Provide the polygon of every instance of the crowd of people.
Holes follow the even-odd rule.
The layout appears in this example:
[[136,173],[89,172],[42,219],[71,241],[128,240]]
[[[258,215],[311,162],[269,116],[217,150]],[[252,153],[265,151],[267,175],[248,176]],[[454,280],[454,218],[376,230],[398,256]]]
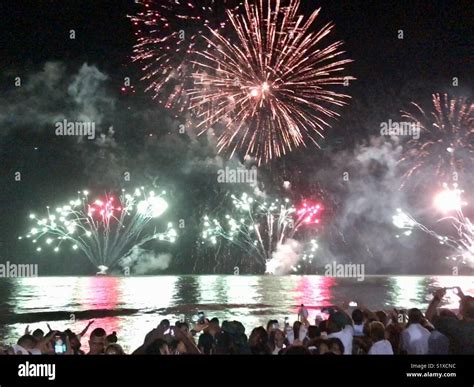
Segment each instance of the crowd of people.
[[[156,328],[147,333],[141,346],[130,354],[154,355],[203,354],[207,355],[242,354],[267,355],[300,355],[304,354],[333,355],[351,354],[356,355],[385,355],[402,354],[417,355],[440,354],[474,354],[474,297],[465,296],[458,287],[457,292],[460,299],[458,314],[450,310],[438,308],[447,290],[442,288],[435,291],[433,298],[424,314],[417,307],[406,311],[397,310],[373,312],[359,304],[352,310],[344,306],[334,306],[325,309],[326,318],[317,317],[313,324],[308,321],[309,312],[302,304],[298,312],[298,320],[291,324],[286,318],[283,326],[276,320],[269,320],[266,327],[260,326],[253,329],[248,336],[242,323],[235,321],[220,321],[216,318],[206,319],[203,315],[193,327],[181,320],[172,325],[169,320],[163,319]],[[46,335],[40,328],[30,333],[29,328],[13,347],[0,346],[0,354],[86,354],[81,349],[81,341],[93,322],[90,322],[81,333],[76,334],[70,330],[59,332],[50,328]],[[89,336],[89,350],[87,354],[124,355],[125,353],[115,332],[109,334],[100,327],[92,330]]]

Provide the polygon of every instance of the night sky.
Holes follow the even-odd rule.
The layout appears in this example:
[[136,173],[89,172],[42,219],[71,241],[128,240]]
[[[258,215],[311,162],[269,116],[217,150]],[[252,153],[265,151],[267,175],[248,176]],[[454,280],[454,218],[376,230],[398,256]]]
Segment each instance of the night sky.
[[[201,216],[225,195],[226,188],[215,184],[215,173],[193,167],[201,162],[216,156],[214,149],[201,141],[198,145],[176,133],[181,120],[156,104],[144,90],[139,66],[130,60],[135,39],[128,15],[136,14],[138,7],[131,1],[40,0],[36,1],[1,1],[0,8],[2,18],[0,38],[0,167],[1,171],[0,210],[0,261],[39,262],[41,274],[91,274],[95,269],[78,255],[34,256],[32,247],[16,239],[28,229],[29,211],[65,201],[82,188],[101,190],[122,187],[121,175],[129,170],[133,178],[128,187],[150,183],[155,178],[172,193],[175,205],[172,209],[174,219],[185,219],[187,225],[179,242],[170,249],[174,258],[168,271],[173,272],[212,272],[215,267],[214,257],[207,259],[196,243]],[[338,110],[341,117],[328,132],[327,140],[322,151],[301,148],[286,157],[274,161],[260,169],[266,192],[279,194],[283,180],[291,179],[294,197],[315,196],[328,201],[327,223],[347,196],[338,194],[337,174],[330,178],[330,171],[339,171],[341,166],[333,160],[345,163],[358,145],[379,134],[380,122],[399,117],[399,111],[413,101],[429,104],[433,93],[444,93],[472,97],[474,64],[474,47],[472,37],[474,18],[472,3],[467,1],[322,1],[302,0],[305,13],[322,6],[318,27],[332,20],[335,24],[334,37],[344,41],[345,54],[355,62],[347,66],[347,73],[357,78],[349,87],[350,104]],[[78,107],[64,97],[66,89],[82,69],[100,78],[95,69],[107,76],[96,85],[96,78],[89,79],[91,90],[101,90],[85,96],[92,102],[82,101],[81,108],[95,107],[100,118],[98,127],[105,133],[113,126],[113,140],[102,143],[79,143],[72,139],[54,137],[47,115],[74,115]],[[393,242],[372,250],[361,262],[377,262],[365,269],[374,273],[445,273],[448,267],[432,263],[444,255],[430,239],[421,236],[409,246],[400,246]],[[367,251],[364,238],[378,228],[371,218],[358,217],[350,223],[358,228],[372,222],[366,231],[338,250],[337,256],[346,257],[352,251],[357,255]],[[328,248],[334,252],[339,241],[328,226]],[[231,272],[233,261],[219,266],[217,271]],[[124,77],[131,77],[133,88],[122,89]],[[408,191],[405,198],[418,203],[416,193]],[[375,165],[371,181],[384,172]],[[22,77],[22,88],[14,87],[15,77]],[[21,182],[14,181],[15,171],[21,171]],[[69,39],[70,29],[75,30],[76,40]],[[59,74],[57,79],[46,79],[51,74]],[[398,30],[403,30],[404,38],[398,39]],[[455,77],[460,81],[458,87],[452,84]]]

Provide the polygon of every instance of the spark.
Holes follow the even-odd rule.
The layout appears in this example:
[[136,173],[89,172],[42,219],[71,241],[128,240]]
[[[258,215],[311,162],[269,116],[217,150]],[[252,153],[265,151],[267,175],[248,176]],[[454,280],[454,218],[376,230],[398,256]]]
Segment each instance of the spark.
[[[135,189],[135,195],[130,195],[123,190],[121,196],[117,198],[112,194],[107,194],[102,197],[90,198],[88,191],[78,192],[83,195],[78,199],[69,201],[68,205],[56,207],[56,212],[61,213],[59,217],[52,215],[47,206],[47,215],[38,221],[42,228],[32,227],[26,238],[34,237],[31,242],[35,243],[44,238],[46,245],[52,247],[54,252],[58,252],[63,243],[70,242],[72,250],[82,252],[97,268],[101,267],[112,268],[129,254],[134,247],[141,246],[154,239],[174,243],[177,237],[177,233],[174,229],[172,224],[168,223],[166,230],[160,233],[156,229],[152,232],[147,231],[147,226],[155,219],[161,217],[168,207],[166,200],[161,196],[151,192],[147,194],[143,187]],[[36,221],[36,217],[29,215],[30,220]],[[37,247],[36,251],[41,252],[41,247]]]
[[410,235],[413,229],[418,229],[435,238],[440,244],[448,246],[451,250],[451,254],[445,258],[465,264],[474,265],[474,227],[469,218],[464,215],[460,205],[454,209],[454,214],[441,219],[437,222],[450,222],[455,232],[455,236],[441,235],[417,221],[410,215],[398,208],[397,213],[393,217],[393,224],[398,228],[403,230],[406,235]]
[[447,95],[433,94],[432,98],[434,110],[428,113],[418,104],[412,103],[414,109],[402,112],[402,117],[412,122],[420,131],[418,138],[408,141],[404,155],[399,163],[407,168],[403,176],[402,188],[411,177],[428,171],[432,177],[447,181],[452,180],[453,173],[468,172],[473,169],[474,155],[474,104],[463,97],[455,98]]
[[129,17],[135,30],[136,41],[132,61],[142,64],[143,77],[140,79],[147,84],[146,91],[152,93],[154,99],[167,108],[182,112],[188,107],[187,91],[192,83],[191,76],[194,66],[192,62],[196,55],[196,50],[204,50],[207,44],[201,36],[207,32],[207,28],[225,28],[225,20],[220,20],[219,14],[225,14],[218,11],[222,8],[235,8],[236,0],[135,0],[141,9],[137,14]]
[[343,85],[356,78],[342,75],[344,68],[351,60],[340,58],[344,53],[341,41],[329,42],[327,36],[332,34],[334,25],[330,23],[317,30],[313,27],[321,9],[316,10],[307,18],[298,14],[301,0],[290,0],[287,6],[283,6],[280,0],[272,1],[258,0],[254,4],[247,0],[244,3],[244,11],[227,10],[228,23],[232,33],[208,28],[212,37],[204,36],[209,48],[198,53],[199,59],[193,62],[197,70],[193,73],[194,87],[188,94],[191,98],[191,108],[199,119],[199,135],[211,128],[220,128],[217,145],[220,152],[228,150],[231,156],[239,149],[243,149],[246,156],[256,157],[259,164],[284,155],[298,147],[312,143],[319,148],[319,141],[324,138],[324,130],[330,126],[330,120],[339,117],[334,108],[346,105],[349,96],[335,91],[334,86]]
[[461,211],[462,207],[467,204],[462,200],[462,195],[463,191],[459,189],[457,184],[453,184],[453,189],[450,189],[446,183],[443,186],[443,190],[436,195],[434,199],[434,204],[437,209],[444,213],[455,211]]
[[[233,211],[225,215],[223,219],[203,217],[202,241],[215,245],[219,244],[224,240],[237,247],[243,252],[263,265],[267,265],[271,260],[278,246],[285,244],[296,237],[303,226],[308,226],[307,218],[308,213],[298,214],[298,210],[289,199],[283,200],[276,199],[272,201],[259,200],[245,193],[239,198],[234,195],[231,196]],[[307,249],[301,255],[311,262],[318,243],[312,239]]]

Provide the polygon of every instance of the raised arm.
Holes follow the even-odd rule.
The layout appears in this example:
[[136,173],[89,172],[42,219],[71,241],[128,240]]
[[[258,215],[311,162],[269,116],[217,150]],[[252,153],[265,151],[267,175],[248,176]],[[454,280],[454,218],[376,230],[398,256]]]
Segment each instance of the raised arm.
[[89,321],[87,325],[83,330],[83,331],[80,332],[78,336],[82,337],[81,338],[85,335],[89,328],[94,322],[94,320],[90,320],[92,321]]
[[425,316],[428,321],[432,322],[433,318],[438,315],[437,314],[437,309],[442,299],[446,293],[446,289],[444,288],[439,288],[434,292],[433,297],[426,311]]
[[379,320],[376,314],[365,306],[364,304],[360,303],[358,303],[358,309],[359,309],[366,314],[368,320],[374,319],[378,321]]
[[49,353],[50,350],[51,352],[51,347],[50,343],[54,336],[59,331],[51,330],[37,343],[37,348],[39,348],[42,353],[45,354]]
[[201,354],[201,352],[194,342],[194,341],[189,338],[181,329],[174,327],[170,328],[174,331],[175,337],[183,342],[186,348],[188,354]]
[[157,328],[152,329],[149,333],[145,336],[144,343],[134,351],[133,350],[132,355],[141,355],[146,353],[146,350],[151,343],[158,339],[162,339],[164,337],[164,333],[167,328],[164,324],[160,323]]

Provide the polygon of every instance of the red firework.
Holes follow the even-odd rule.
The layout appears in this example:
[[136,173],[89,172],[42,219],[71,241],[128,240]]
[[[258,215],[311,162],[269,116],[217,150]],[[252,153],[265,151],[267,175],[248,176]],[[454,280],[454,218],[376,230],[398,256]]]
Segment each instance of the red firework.
[[320,216],[323,209],[322,205],[320,203],[314,202],[308,200],[304,200],[300,206],[296,209],[296,213],[298,218],[302,223],[307,225],[318,224],[320,223]]
[[109,222],[111,218],[116,218],[116,212],[119,212],[123,209],[119,206],[115,208],[114,201],[114,197],[108,197],[104,199],[96,199],[93,203],[88,205],[88,217],[97,217],[101,219],[103,223]]

